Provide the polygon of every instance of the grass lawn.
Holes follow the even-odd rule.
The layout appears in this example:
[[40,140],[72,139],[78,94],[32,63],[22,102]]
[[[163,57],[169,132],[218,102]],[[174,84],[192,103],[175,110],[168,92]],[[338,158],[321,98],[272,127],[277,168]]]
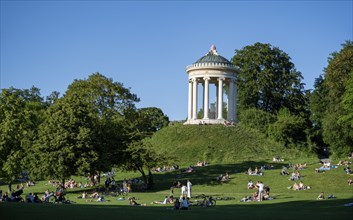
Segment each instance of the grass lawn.
[[249,203],[226,204],[218,205],[213,208],[191,207],[190,210],[173,210],[168,206],[148,206],[132,207],[124,205],[113,205],[109,204],[105,205],[96,204],[82,205],[48,204],[12,203],[0,203],[1,219],[96,219],[351,219],[353,212],[353,207],[346,207],[342,205],[352,201],[352,199],[334,199],[322,201],[300,201],[272,203],[264,202],[247,204]]
[[[353,203],[353,185],[349,186],[347,180],[350,176],[344,173],[342,166],[322,173],[317,173],[313,170],[321,165],[316,158],[303,158],[291,162],[296,163],[308,162],[308,167],[301,171],[303,184],[311,186],[310,190],[296,191],[287,188],[295,182],[288,180],[289,176],[278,175],[282,166],[287,165],[288,161],[274,164],[270,161],[240,161],[230,164],[214,164],[204,167],[196,168],[195,172],[184,174],[180,170],[155,174],[155,188],[147,192],[133,192],[128,195],[136,197],[138,203],[145,203],[146,206],[131,207],[127,200],[118,201],[119,197],[105,196],[106,202],[97,202],[76,198],[85,190],[89,191],[93,189],[68,189],[66,197],[74,204],[51,204],[11,203],[0,203],[0,219],[51,219],[165,219],[288,219],[350,219],[353,215],[353,206],[348,207],[343,204]],[[188,210],[173,210],[171,205],[150,204],[154,201],[161,201],[166,196],[170,194],[170,186],[177,177],[184,184],[188,178],[193,184],[193,196],[204,194],[222,198],[227,197],[235,198],[231,200],[218,200],[216,207],[206,208],[193,206]],[[254,182],[260,180],[271,188],[271,196],[275,199],[259,202],[239,202],[242,197],[251,195],[255,190],[247,190],[247,183],[250,179]],[[273,164],[274,168],[270,170],[265,170],[263,176],[250,176],[244,173],[248,167],[260,166],[265,164]],[[46,189],[54,190],[54,186],[46,185],[48,181],[40,181],[33,187],[25,188],[23,197],[30,192],[36,192],[41,196]],[[117,173],[114,179],[119,182],[126,178],[140,177],[138,173]],[[229,183],[220,183],[214,180],[219,174],[229,172],[231,178]],[[325,192],[326,197],[331,194],[337,197],[333,199],[315,200],[321,191]],[[82,177],[76,177],[75,181],[87,181]],[[175,196],[180,196],[180,189],[174,190]],[[6,191],[7,186],[3,184],[0,189]],[[106,178],[101,178],[103,183]],[[195,197],[190,200],[195,202]],[[338,163],[334,160],[332,164]]]

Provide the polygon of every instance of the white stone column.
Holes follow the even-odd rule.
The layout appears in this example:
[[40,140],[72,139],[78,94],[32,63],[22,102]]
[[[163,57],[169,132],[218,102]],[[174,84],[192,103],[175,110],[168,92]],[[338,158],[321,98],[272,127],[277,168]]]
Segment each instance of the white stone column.
[[204,110],[204,115],[203,119],[209,119],[209,82],[210,78],[209,77],[205,77],[204,80],[204,108],[203,106]]
[[192,95],[192,93],[193,87],[192,89],[193,83],[191,79],[189,79],[188,86],[188,120],[191,120],[192,118],[192,97],[193,99]]
[[234,104],[235,102],[234,87],[235,89],[234,84],[235,80],[233,79],[229,79],[229,83],[228,100],[228,111],[227,120],[230,121],[234,121],[235,119]]
[[219,78],[218,81],[218,99],[217,97],[218,103],[218,119],[223,119],[222,108],[223,110],[223,84],[224,78]]
[[192,109],[192,119],[195,120],[197,119],[197,95],[198,97],[197,90],[197,78],[193,78],[192,80],[193,84],[192,105],[193,106]]

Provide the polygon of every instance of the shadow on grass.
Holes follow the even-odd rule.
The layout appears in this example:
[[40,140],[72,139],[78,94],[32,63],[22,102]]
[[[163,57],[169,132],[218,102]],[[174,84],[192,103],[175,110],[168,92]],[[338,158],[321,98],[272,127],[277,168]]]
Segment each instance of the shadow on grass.
[[43,204],[21,203],[0,203],[0,212],[1,219],[39,219],[51,220],[62,219],[73,219],[77,220],[84,219],[140,219],[147,220],[166,219],[170,220],[177,219],[201,219],[205,220],[212,219],[293,219],[297,220],[312,219],[350,219],[353,213],[353,207],[343,206],[353,202],[353,199],[337,199],[317,201],[318,200],[304,201],[296,201],[279,203],[257,202],[242,203],[234,205],[218,205],[212,208],[190,207],[190,210],[173,210],[171,206],[139,206],[133,207],[126,205],[92,204],[88,205],[62,204]]

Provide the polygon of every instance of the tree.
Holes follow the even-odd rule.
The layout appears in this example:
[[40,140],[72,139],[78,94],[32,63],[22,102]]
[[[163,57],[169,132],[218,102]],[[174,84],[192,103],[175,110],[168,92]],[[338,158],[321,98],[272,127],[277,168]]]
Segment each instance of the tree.
[[93,122],[92,129],[94,136],[93,142],[99,157],[92,166],[92,172],[99,171],[108,171],[115,165],[123,164],[124,152],[128,145],[132,142],[130,133],[131,131],[129,127],[131,125],[130,121],[134,120],[134,116],[136,112],[135,103],[139,101],[139,98],[134,94],[130,92],[130,89],[124,87],[122,83],[116,82],[109,78],[107,78],[99,73],[94,73],[84,80],[76,80],[69,86],[64,98],[75,96],[79,97],[89,106],[90,112],[90,116]]
[[[153,180],[152,169],[153,168],[159,165],[164,165],[163,163],[167,162],[168,158],[163,154],[159,154],[153,149],[148,141],[144,141],[140,141],[134,142],[126,149],[127,157],[125,160],[126,161],[122,169],[133,171],[138,171],[141,173],[143,182],[144,182],[146,189],[152,188],[154,184]],[[146,168],[148,172],[148,177],[145,172]]]
[[349,152],[353,150],[353,139],[352,128],[349,121],[350,109],[350,85],[353,68],[353,41],[348,41],[342,44],[342,49],[338,52],[332,53],[328,60],[328,65],[324,72],[325,79],[324,80],[323,85],[327,93],[322,99],[323,102],[327,103],[324,114],[322,118],[323,132],[323,138],[325,143],[329,144],[331,152],[338,157],[342,156],[346,156]]
[[309,133],[310,137],[308,138],[312,145],[315,145],[317,149],[317,153],[323,155],[327,157],[327,149],[328,145],[323,141],[323,137],[322,120],[325,114],[328,104],[326,98],[328,95],[328,91],[324,84],[324,80],[323,75],[321,75],[315,79],[314,88],[313,92],[308,93],[309,98],[309,108],[311,112],[310,118],[312,125],[311,131]]
[[294,65],[291,61],[291,58],[284,52],[278,48],[274,47],[269,44],[256,43],[253,45],[247,46],[240,50],[235,50],[235,54],[232,59],[233,64],[239,67],[238,84],[238,101],[239,111],[249,108],[256,108],[275,114],[282,108],[286,108],[291,112],[295,114],[303,113],[305,108],[306,102],[304,94],[304,84],[301,82],[302,76],[300,72],[296,70]]
[[73,175],[82,175],[91,170],[91,166],[98,158],[97,152],[95,152],[93,140],[95,135],[92,130],[93,124],[92,118],[90,116],[89,106],[79,97],[68,97],[57,100],[46,112],[46,119],[39,129],[39,140],[36,142],[34,154],[38,157],[37,163],[33,165],[33,174],[42,175],[46,177],[57,178],[64,184],[65,179],[69,178]]
[[169,123],[169,118],[165,115],[161,109],[154,107],[150,107],[148,108],[142,108],[137,110],[137,118],[135,118],[135,120],[136,128],[140,131],[144,133],[145,133],[146,137],[151,135],[155,132],[168,125]]
[[[144,108],[138,109],[134,117],[133,116],[134,120],[130,121],[130,137],[129,139],[134,141],[128,146],[129,147],[125,150],[123,162],[124,160],[123,170],[138,171],[141,173],[144,184],[145,182],[146,189],[150,189],[153,185],[153,177],[151,169],[159,164],[163,164],[166,160],[166,157],[163,155],[157,154],[148,141],[148,140],[153,134],[155,132],[168,125],[169,121],[168,117],[163,113],[161,109],[154,107]],[[148,176],[144,173],[146,168],[148,172]]]
[[276,115],[269,113],[259,109],[253,108],[248,108],[250,109],[245,109],[239,114],[239,118],[242,124],[246,126],[251,128],[256,129],[267,135],[268,133],[269,126],[277,120]]
[[39,89],[35,87],[23,90],[12,88],[7,89],[3,89],[0,95],[0,168],[0,176],[3,176],[8,183],[9,191],[11,191],[12,182],[19,177],[20,173],[28,168],[28,165],[24,159],[27,155],[32,146],[33,142],[37,137],[37,130],[43,119],[42,114],[45,108]]
[[306,130],[305,132],[306,124],[306,120],[299,115],[292,114],[289,110],[285,109],[281,109],[277,116],[277,121],[269,126],[269,136],[275,140],[283,144],[285,147],[305,145],[306,141]]
[[348,81],[346,87],[346,89],[343,95],[342,102],[343,109],[344,109],[346,114],[341,116],[340,118],[340,122],[345,123],[347,123],[352,128],[349,130],[353,130],[353,71],[351,71],[349,80]]
[[71,176],[86,173],[104,172],[110,170],[114,165],[118,165],[123,163],[124,154],[127,147],[132,141],[127,126],[129,118],[135,111],[134,103],[139,101],[136,95],[131,93],[129,89],[125,88],[122,84],[105,77],[98,73],[96,73],[83,80],[76,80],[69,85],[68,89],[62,98],[58,99],[54,93],[54,101],[47,111],[47,119],[41,127],[39,139],[37,145],[37,152],[41,159],[46,159],[45,165],[43,165],[42,170],[46,175],[56,176],[62,180]]

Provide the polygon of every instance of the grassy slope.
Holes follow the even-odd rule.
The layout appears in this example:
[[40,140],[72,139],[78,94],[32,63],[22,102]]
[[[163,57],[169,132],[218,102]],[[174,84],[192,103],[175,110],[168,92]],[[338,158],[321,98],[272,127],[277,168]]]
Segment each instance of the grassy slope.
[[280,155],[283,157],[293,157],[293,151],[281,148],[279,144],[269,140],[262,134],[254,130],[250,130],[239,126],[235,127],[232,126],[226,127],[222,125],[204,126],[192,125],[194,126],[185,126],[180,124],[176,124],[162,129],[152,137],[151,142],[157,151],[172,155],[178,158],[179,162],[186,165],[195,164],[198,160],[203,161],[207,161],[211,163],[232,163],[236,161],[262,160],[272,158],[273,156]]
[[[224,219],[244,218],[263,219],[317,219],[348,219],[353,212],[353,207],[343,207],[344,203],[353,202],[353,186],[348,186],[347,181],[349,176],[344,173],[342,167],[322,173],[315,173],[314,168],[319,167],[318,159],[314,157],[309,157],[294,151],[283,150],[275,143],[271,143],[262,136],[254,131],[245,130],[239,127],[209,126],[190,126],[174,125],[158,132],[151,141],[158,151],[177,156],[181,169],[200,160],[206,160],[210,162],[209,166],[196,169],[195,173],[185,174],[180,170],[155,174],[156,188],[146,193],[134,192],[130,195],[139,198],[138,202],[147,204],[147,207],[128,207],[128,201],[117,201],[116,197],[105,196],[108,202],[102,203],[92,202],[76,198],[83,190],[69,190],[67,197],[78,205],[30,204],[20,204],[0,203],[0,219],[23,219],[33,215],[38,219],[48,219],[48,215],[53,219],[60,219],[64,216],[68,219],[90,219],[105,218],[136,219],[181,219],[213,219],[217,218]],[[234,197],[234,200],[218,201],[216,209],[205,209],[198,207],[193,207],[189,212],[177,212],[170,210],[170,205],[149,204],[153,201],[161,200],[170,193],[169,187],[177,177],[184,184],[187,178],[192,181],[194,195],[203,193],[220,197],[223,196]],[[308,167],[301,172],[304,184],[313,187],[309,190],[303,191],[294,191],[286,188],[294,183],[288,177],[279,175],[281,167],[288,164],[289,160],[295,163],[308,162]],[[271,196],[276,199],[258,203],[254,202],[248,203],[239,202],[242,197],[252,194],[254,190],[248,190],[246,186],[249,179],[255,181],[260,180],[271,187]],[[271,160],[274,155],[279,155],[287,159],[282,163],[276,163],[274,170],[266,170],[264,176],[249,176],[243,173],[249,166],[253,167],[268,164],[273,164]],[[26,188],[24,194],[31,192],[37,192],[41,195],[46,189],[55,190],[52,186],[46,185],[46,181],[41,181],[34,187]],[[226,184],[220,184],[213,179],[220,174],[226,172],[230,173],[231,181]],[[319,201],[315,199],[322,190],[327,195],[334,194],[338,199]],[[124,178],[139,177],[139,173],[119,173],[114,177],[121,182]],[[85,179],[77,177],[76,181],[85,181]],[[6,186],[1,184],[0,189],[6,190]],[[179,195],[180,191],[176,189],[175,194]]]

